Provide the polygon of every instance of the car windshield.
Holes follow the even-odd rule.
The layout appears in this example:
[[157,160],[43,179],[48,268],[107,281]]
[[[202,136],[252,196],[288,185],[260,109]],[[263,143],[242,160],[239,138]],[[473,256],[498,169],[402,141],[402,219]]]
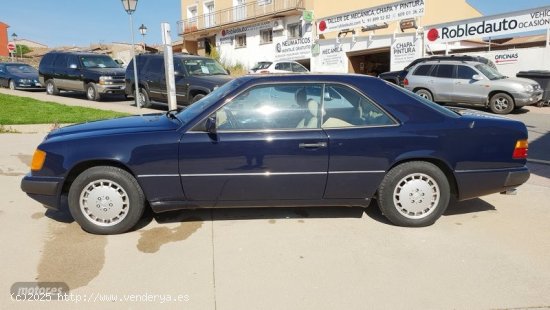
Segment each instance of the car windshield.
[[31,73],[38,73],[36,69],[28,65],[10,65],[6,66],[7,71],[12,74]]
[[266,69],[273,63],[271,62],[259,62],[251,68],[251,70],[255,70]]
[[111,57],[107,56],[82,56],[80,58],[84,67],[87,68],[120,68],[120,64],[119,66]]
[[507,77],[503,75],[495,69],[487,65],[483,64],[478,64],[474,66],[477,69],[490,80],[494,80],[503,79]]
[[185,124],[192,120],[204,111],[214,104],[228,95],[232,91],[243,83],[241,80],[237,79],[226,83],[212,92],[208,95],[202,99],[191,105],[177,114],[178,119],[184,124]]
[[217,61],[213,59],[209,59],[205,58],[206,59],[182,59],[182,62],[185,67],[187,71],[190,75],[200,76],[207,75],[227,75],[227,73],[221,65]]

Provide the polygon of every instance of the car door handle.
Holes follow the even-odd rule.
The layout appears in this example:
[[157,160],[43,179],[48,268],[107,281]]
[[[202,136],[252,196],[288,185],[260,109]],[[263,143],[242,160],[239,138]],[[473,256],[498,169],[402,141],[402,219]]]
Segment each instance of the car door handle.
[[325,142],[320,142],[316,143],[301,143],[299,144],[299,148],[306,149],[321,148],[325,148],[327,147],[327,143]]

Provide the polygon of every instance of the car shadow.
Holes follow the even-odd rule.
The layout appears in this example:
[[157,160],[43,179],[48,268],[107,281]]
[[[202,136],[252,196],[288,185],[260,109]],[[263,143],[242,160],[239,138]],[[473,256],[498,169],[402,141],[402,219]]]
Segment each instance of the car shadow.
[[[116,94],[103,94],[101,98],[102,103],[103,102],[113,102],[128,101],[133,100],[130,98],[126,99],[124,95]],[[84,92],[72,91],[60,91],[59,95],[63,97],[67,97],[76,99],[80,99],[87,100],[86,95]]]

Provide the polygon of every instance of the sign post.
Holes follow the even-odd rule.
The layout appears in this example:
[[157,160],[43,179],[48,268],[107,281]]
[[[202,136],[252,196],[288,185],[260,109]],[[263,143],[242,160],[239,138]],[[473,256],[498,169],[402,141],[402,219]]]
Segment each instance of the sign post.
[[16,49],[16,46],[15,42],[10,42],[7,44],[7,48],[12,57],[12,63],[13,61],[13,56]]
[[164,59],[166,79],[166,83],[168,99],[168,107],[169,111],[178,109],[177,108],[176,94],[175,83],[175,77],[173,55],[170,24],[168,23],[161,23],[162,35],[163,46],[164,52]]

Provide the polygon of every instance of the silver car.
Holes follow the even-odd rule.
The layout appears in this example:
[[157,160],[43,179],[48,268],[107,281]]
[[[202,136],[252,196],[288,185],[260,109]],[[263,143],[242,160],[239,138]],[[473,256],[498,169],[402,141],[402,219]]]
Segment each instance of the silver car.
[[410,69],[404,81],[404,87],[429,100],[442,103],[461,103],[489,107],[492,112],[499,114],[507,114],[516,108],[537,103],[542,99],[543,92],[539,84],[535,81],[523,78],[510,78],[502,75],[495,69],[483,63],[464,61],[430,61],[421,63]]

